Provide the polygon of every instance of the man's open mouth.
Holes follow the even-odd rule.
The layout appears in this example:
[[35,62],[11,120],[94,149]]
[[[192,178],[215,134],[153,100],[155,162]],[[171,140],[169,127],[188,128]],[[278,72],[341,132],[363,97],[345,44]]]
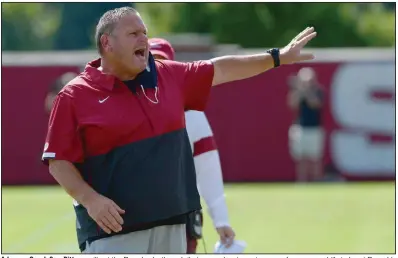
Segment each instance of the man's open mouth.
[[141,48],[143,49],[139,49],[135,50],[134,54],[138,57],[144,57],[145,55],[145,48]]

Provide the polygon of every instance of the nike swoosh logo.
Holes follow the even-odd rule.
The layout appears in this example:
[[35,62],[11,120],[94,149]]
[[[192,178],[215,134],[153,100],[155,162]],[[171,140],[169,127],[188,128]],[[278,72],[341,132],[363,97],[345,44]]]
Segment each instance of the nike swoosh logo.
[[105,99],[101,100],[99,100],[99,103],[104,103],[110,96],[106,97]]

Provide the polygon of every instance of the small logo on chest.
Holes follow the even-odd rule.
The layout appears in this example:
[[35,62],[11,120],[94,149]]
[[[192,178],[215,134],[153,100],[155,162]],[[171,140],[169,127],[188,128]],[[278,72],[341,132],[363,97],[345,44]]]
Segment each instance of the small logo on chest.
[[101,100],[100,98],[99,103],[103,103],[111,96],[106,97],[106,98]]

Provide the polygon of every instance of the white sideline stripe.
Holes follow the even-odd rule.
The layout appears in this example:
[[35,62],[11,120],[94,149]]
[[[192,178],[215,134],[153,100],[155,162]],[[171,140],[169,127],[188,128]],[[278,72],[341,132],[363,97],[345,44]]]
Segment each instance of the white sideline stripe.
[[23,249],[36,243],[61,225],[61,223],[71,219],[75,217],[75,215],[72,211],[71,213],[68,213],[49,222],[45,227],[35,230],[31,233],[25,237],[16,241],[16,243],[9,248],[7,248],[9,253],[19,253],[23,252]]

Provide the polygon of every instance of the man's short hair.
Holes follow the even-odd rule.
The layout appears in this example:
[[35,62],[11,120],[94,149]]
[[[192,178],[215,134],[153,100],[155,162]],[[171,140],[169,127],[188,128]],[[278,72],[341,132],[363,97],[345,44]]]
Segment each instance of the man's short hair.
[[101,55],[102,51],[102,47],[100,39],[103,34],[111,34],[114,29],[121,18],[127,15],[134,13],[134,14],[138,14],[138,13],[134,8],[130,7],[120,7],[122,8],[118,8],[111,10],[110,10],[103,14],[98,23],[96,27],[95,38],[95,39],[97,50]]

